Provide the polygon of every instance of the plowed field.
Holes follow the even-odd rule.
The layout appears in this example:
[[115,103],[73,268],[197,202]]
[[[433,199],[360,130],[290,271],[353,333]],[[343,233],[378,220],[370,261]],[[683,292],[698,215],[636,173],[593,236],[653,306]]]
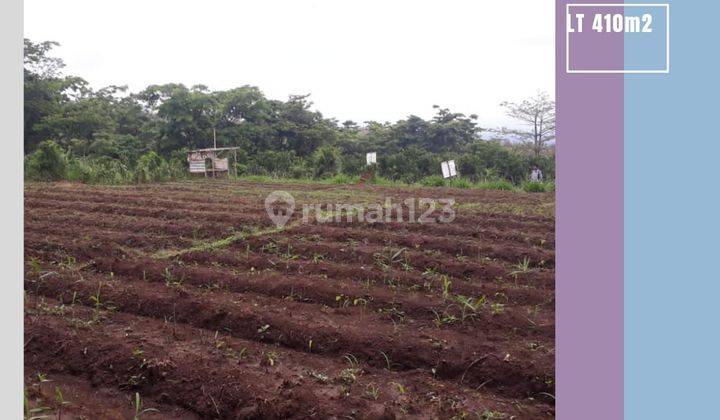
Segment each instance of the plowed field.
[[[104,187],[73,184],[29,184],[25,191],[25,355],[26,399],[34,414],[68,418],[134,418],[139,396],[141,418],[404,418],[533,419],[554,417],[555,302],[554,291],[554,197],[550,194],[451,189],[202,181],[141,186]],[[266,213],[263,199],[275,189],[290,192],[298,203],[382,203],[387,196],[397,203],[412,197],[455,198],[456,219],[449,223],[364,223],[349,220],[303,223],[298,208],[284,228],[277,229]]]

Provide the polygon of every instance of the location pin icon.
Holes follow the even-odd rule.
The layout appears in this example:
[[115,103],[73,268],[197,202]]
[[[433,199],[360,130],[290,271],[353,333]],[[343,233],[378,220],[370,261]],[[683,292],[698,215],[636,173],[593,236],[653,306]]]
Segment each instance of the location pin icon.
[[265,200],[265,208],[271,220],[276,226],[277,228],[281,228],[288,222],[291,217],[295,207],[295,201],[293,196],[289,193],[285,191],[274,191],[268,195]]

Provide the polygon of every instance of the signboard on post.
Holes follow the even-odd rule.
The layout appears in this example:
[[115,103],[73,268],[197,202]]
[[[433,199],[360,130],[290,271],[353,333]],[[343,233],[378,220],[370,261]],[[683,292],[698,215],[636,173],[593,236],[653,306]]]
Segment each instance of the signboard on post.
[[441,167],[443,175],[443,178],[451,178],[457,176],[457,172],[456,167],[454,160],[448,160],[450,161],[445,161],[441,162]]
[[205,173],[206,171],[206,164],[204,159],[193,159],[189,161],[189,171],[192,173]]
[[367,165],[377,164],[376,152],[370,152],[372,153],[367,153],[366,156]]

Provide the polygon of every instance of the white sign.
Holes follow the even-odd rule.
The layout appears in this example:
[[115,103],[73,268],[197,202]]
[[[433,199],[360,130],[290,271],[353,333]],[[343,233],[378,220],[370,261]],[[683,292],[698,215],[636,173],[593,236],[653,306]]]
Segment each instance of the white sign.
[[366,156],[367,165],[369,165],[377,163],[376,154],[376,152],[370,152],[372,153],[367,153]]
[[444,178],[448,178],[457,176],[456,166],[454,160],[449,160],[451,161],[445,161],[441,163],[441,167],[443,175]]
[[203,159],[192,159],[189,163],[189,169],[191,173],[202,173],[206,172],[206,167],[205,160]]
[[448,165],[451,178],[457,176],[457,173],[455,164],[454,160],[450,160],[449,162],[448,160]]

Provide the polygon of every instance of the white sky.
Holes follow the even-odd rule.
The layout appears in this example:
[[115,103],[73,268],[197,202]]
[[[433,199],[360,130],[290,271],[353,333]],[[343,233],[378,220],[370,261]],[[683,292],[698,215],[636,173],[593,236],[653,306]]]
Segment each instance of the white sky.
[[478,114],[481,127],[516,126],[504,113],[499,103],[505,100],[516,101],[542,90],[554,95],[554,1],[548,0],[259,0],[249,1],[121,0],[25,0],[25,36],[36,42],[54,39],[62,44],[54,53],[66,62],[65,73],[83,77],[96,88],[112,84],[127,85],[135,92],[149,85],[176,82],[188,85],[203,84],[216,91],[248,84],[258,86],[269,98],[285,100],[289,94],[312,94],[311,99],[324,116],[359,122],[367,120],[394,121],[413,114],[429,119],[433,103],[467,114]]

